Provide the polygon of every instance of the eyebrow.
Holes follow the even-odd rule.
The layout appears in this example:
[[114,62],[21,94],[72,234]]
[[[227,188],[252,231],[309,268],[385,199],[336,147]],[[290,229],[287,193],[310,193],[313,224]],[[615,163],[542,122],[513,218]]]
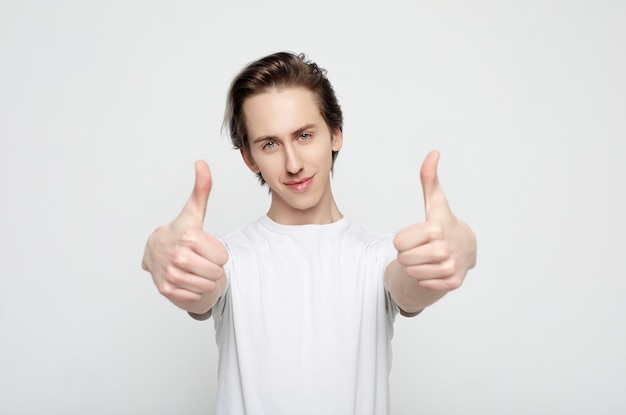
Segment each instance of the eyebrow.
[[[306,130],[313,129],[317,126],[316,125],[311,123],[310,123],[300,127],[291,133],[292,137],[299,134]],[[275,140],[278,138],[277,136],[269,135],[265,136],[261,136],[253,140],[252,143],[259,143],[264,141],[268,141]]]

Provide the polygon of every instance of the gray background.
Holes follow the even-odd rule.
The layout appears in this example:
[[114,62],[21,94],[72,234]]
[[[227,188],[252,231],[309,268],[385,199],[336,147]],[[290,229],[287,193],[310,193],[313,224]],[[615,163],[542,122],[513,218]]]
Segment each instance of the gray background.
[[216,352],[212,322],[196,323],[158,294],[140,262],[146,238],[154,228],[176,217],[193,186],[193,162],[201,157],[209,162],[215,178],[204,229],[222,235],[265,213],[269,199],[220,131],[225,94],[230,80],[246,62],[280,49],[305,52],[327,70],[345,112],[345,145],[337,161],[333,185],[341,212],[376,230],[395,230],[424,219],[418,168],[429,149],[441,150],[440,177],[454,211],[473,226],[479,240],[479,262],[463,286],[417,318],[397,320],[391,381],[393,414],[614,414],[626,412],[625,234],[626,42],[626,3],[618,1],[308,1],[230,1],[0,1],[0,38],[0,412],[8,414],[171,414],[211,414],[216,381]]

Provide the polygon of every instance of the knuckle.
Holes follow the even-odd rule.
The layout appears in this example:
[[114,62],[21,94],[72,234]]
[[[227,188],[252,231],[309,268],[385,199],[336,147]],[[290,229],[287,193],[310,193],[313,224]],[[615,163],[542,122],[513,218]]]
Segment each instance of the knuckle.
[[172,260],[173,264],[179,267],[184,267],[188,265],[189,264],[189,260],[187,256],[184,251],[178,250],[173,254]]
[[165,281],[169,284],[171,284],[175,286],[179,284],[181,280],[178,270],[173,266],[169,266],[166,270],[165,277]]
[[418,267],[407,267],[405,271],[406,275],[410,277],[410,278],[414,278],[417,279],[421,274]]
[[180,238],[180,242],[185,245],[191,245],[195,243],[198,239],[198,238],[196,234],[193,229],[185,229],[181,234]]
[[430,252],[431,256],[430,260],[434,263],[440,263],[444,261],[445,257],[445,253],[442,248],[438,247],[433,247],[432,251]]
[[216,264],[220,266],[220,267],[224,266],[227,262],[229,258],[228,252],[224,249],[222,250],[220,250],[217,254],[216,260]]
[[436,250],[434,254],[436,259],[440,261],[443,261],[449,258],[451,253],[448,243],[444,243],[439,246]]
[[455,275],[457,270],[457,266],[455,261],[451,260],[450,261],[446,261],[442,266],[442,271],[445,277],[451,277]]
[[450,291],[458,289],[462,285],[462,281],[461,280],[457,278],[454,278],[450,280],[447,287]]
[[431,239],[434,240],[443,239],[444,233],[443,227],[438,223],[433,223],[430,227],[428,233]]
[[158,290],[160,294],[168,298],[172,295],[173,291],[173,287],[169,284],[165,282],[163,283],[158,285]]
[[210,293],[216,290],[217,285],[214,281],[208,280],[206,285],[205,292],[206,293]]
[[403,251],[406,244],[404,234],[403,232],[399,232],[394,236],[393,240],[393,244],[396,250],[399,251]]
[[224,269],[221,267],[217,267],[207,272],[206,277],[207,280],[212,282],[213,283],[223,278],[225,275]]

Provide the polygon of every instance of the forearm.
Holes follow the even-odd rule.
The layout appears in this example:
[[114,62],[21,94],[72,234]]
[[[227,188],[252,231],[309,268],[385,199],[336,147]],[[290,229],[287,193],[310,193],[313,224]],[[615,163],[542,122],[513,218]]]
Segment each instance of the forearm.
[[402,310],[408,314],[416,313],[439,300],[449,291],[445,290],[436,290],[420,285],[419,281],[407,275],[403,266],[395,259],[387,268],[385,275],[385,285],[391,296],[395,302]]
[[227,286],[227,278],[223,278],[215,282],[217,283],[214,291],[210,292],[202,295],[202,296],[199,300],[191,301],[183,301],[170,299],[171,302],[180,308],[194,315],[203,315],[209,312],[213,307],[221,296],[225,293]]

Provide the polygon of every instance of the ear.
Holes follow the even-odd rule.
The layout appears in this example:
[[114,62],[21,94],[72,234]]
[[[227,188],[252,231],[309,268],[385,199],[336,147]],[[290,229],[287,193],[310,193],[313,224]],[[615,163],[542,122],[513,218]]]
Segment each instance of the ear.
[[245,163],[248,167],[253,173],[260,173],[260,170],[249,153],[250,152],[241,147],[240,152]]
[[332,132],[332,150],[336,152],[340,150],[342,146],[343,142],[343,134],[340,128],[338,128],[333,131]]

